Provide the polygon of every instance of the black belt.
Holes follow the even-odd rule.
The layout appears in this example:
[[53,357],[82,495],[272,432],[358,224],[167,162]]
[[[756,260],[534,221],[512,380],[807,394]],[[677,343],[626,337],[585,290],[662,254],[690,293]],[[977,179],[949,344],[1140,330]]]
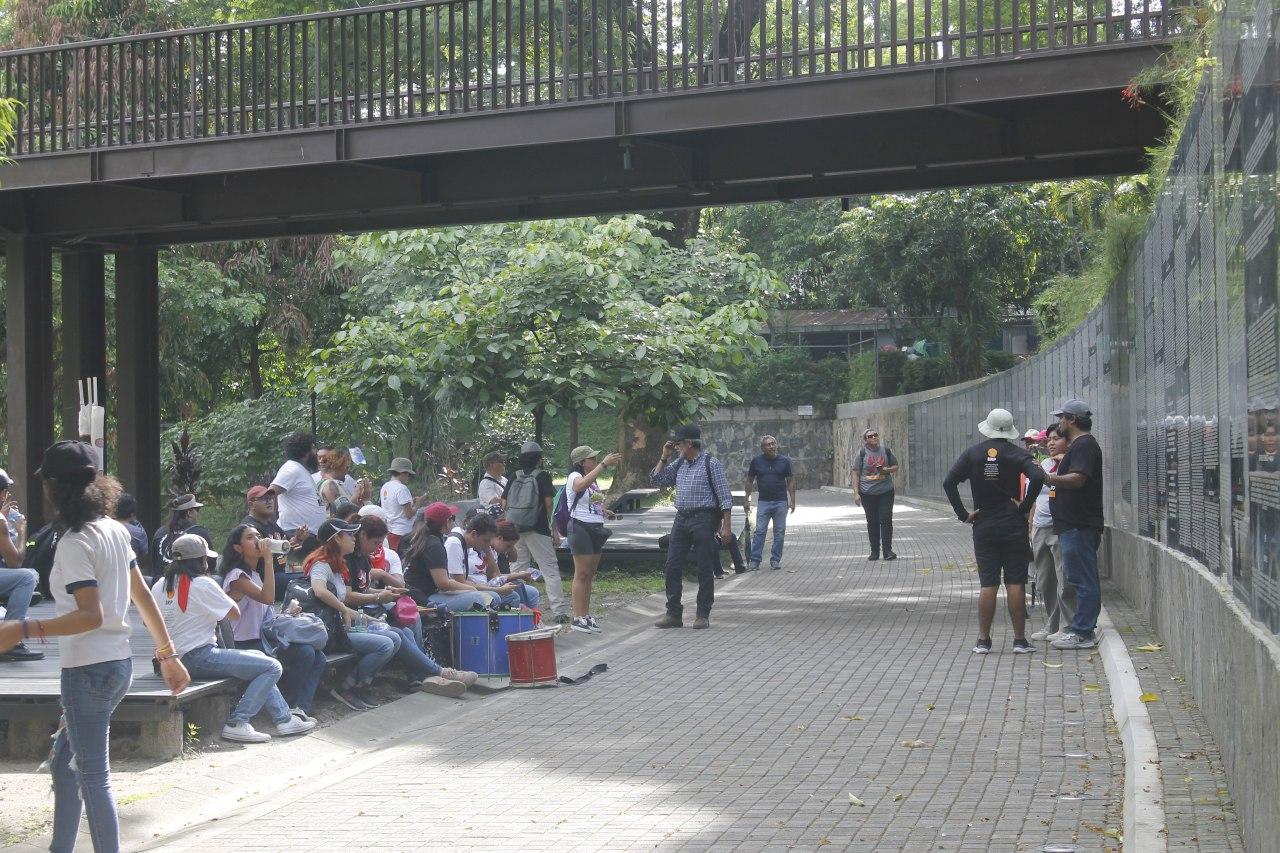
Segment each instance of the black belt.
[[721,510],[715,507],[696,507],[698,508],[681,509],[677,509],[677,515],[684,517],[704,513],[714,513],[719,514]]

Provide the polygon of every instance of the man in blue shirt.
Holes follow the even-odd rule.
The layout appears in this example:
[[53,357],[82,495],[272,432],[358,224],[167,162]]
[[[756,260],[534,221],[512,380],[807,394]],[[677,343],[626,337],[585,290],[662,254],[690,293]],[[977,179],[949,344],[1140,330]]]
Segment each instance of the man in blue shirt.
[[675,487],[675,505],[677,513],[670,536],[665,570],[667,599],[666,614],[654,625],[659,628],[682,628],[682,592],[684,567],[690,549],[694,549],[699,582],[696,617],[692,627],[696,629],[710,628],[709,616],[714,596],[714,574],[719,565],[718,549],[720,542],[731,539],[730,516],[732,497],[722,463],[703,451],[699,426],[687,425],[679,428],[663,448],[661,459],[651,472],[650,483],[656,487]]
[[748,502],[754,485],[758,480],[760,496],[757,508],[757,520],[749,555],[749,568],[754,571],[759,569],[763,556],[763,545],[769,522],[773,522],[773,536],[770,563],[771,569],[780,570],[786,526],[787,514],[795,511],[795,484],[790,457],[779,454],[779,444],[775,437],[766,434],[761,442],[762,453],[751,460],[747,473],[745,489]]

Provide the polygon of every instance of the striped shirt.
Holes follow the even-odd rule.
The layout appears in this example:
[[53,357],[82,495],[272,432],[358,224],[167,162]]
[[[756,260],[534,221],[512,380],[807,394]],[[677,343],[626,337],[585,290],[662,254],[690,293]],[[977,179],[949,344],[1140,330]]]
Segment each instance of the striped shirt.
[[678,511],[702,508],[728,510],[732,504],[732,496],[722,463],[714,457],[709,458],[710,480],[714,482],[714,496],[707,473],[707,454],[703,450],[693,461],[680,456],[661,470],[650,475],[650,485],[657,487],[675,486],[675,506]]

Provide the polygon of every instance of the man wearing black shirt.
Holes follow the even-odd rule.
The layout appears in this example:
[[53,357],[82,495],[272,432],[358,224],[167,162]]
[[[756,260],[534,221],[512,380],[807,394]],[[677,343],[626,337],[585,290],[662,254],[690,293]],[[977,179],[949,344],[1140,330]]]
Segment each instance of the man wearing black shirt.
[[[991,631],[1002,572],[1007,594],[1007,604],[1015,636],[1013,653],[1024,654],[1035,652],[1025,638],[1025,589],[1031,552],[1028,536],[1027,517],[1044,483],[1044,472],[1027,451],[1012,442],[1020,438],[1012,414],[1003,409],[994,409],[977,429],[987,439],[967,449],[954,464],[944,480],[943,488],[959,520],[973,526],[974,549],[981,586],[979,605],[979,638],[973,649],[974,654],[988,654],[991,649]],[[958,485],[968,480],[975,508],[972,512],[966,510],[960,498]],[[1026,475],[1028,486],[1025,496],[1019,501],[1020,475]]]
[[1053,515],[1055,532],[1058,536],[1067,583],[1075,589],[1078,607],[1071,624],[1063,636],[1050,644],[1056,649],[1086,649],[1098,646],[1095,631],[1101,604],[1101,594],[1097,562],[1097,554],[1104,524],[1103,503],[1103,456],[1097,440],[1091,435],[1092,417],[1087,402],[1071,399],[1052,415],[1059,418],[1060,429],[1070,443],[1056,473],[1048,476],[1046,482],[1055,488]]

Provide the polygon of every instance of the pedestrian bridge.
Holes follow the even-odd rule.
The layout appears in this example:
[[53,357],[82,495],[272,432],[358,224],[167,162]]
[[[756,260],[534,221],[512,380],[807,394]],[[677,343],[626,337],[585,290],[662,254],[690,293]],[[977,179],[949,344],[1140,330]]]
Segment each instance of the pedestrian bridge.
[[1135,73],[1155,61],[1177,26],[1159,0],[585,0],[431,0],[352,10],[0,53],[3,94],[22,103],[9,166],[0,170],[0,226],[7,234],[108,247],[377,229],[668,208],[1134,172],[1143,169],[1144,151],[1165,129],[1157,108],[1134,109],[1120,95]]

